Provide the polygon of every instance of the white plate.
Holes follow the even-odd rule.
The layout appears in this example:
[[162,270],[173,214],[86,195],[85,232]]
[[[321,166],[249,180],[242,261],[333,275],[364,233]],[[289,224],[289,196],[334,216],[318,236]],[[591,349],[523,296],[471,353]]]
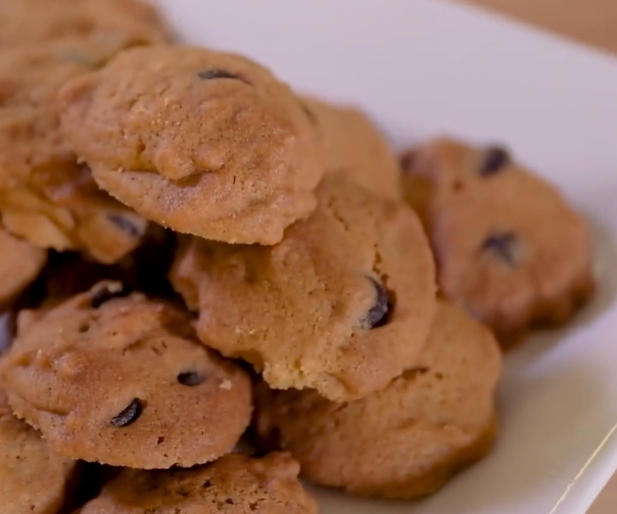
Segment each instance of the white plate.
[[564,330],[536,335],[523,347],[509,355],[500,396],[503,430],[496,450],[487,460],[460,476],[434,497],[419,503],[381,502],[351,499],[336,492],[319,492],[323,514],[395,514],[411,512],[418,514],[583,514],[617,466],[617,437],[608,437],[617,419],[617,303],[617,99],[617,60],[466,7],[435,0],[318,0],[295,2],[288,0],[159,0],[181,35],[191,42],[242,52],[272,67],[276,73],[297,88],[340,100],[358,102],[376,118],[398,147],[444,131],[480,142],[498,140],[506,142],[519,157],[556,183],[590,219],[596,235],[597,271],[601,290],[592,305]]

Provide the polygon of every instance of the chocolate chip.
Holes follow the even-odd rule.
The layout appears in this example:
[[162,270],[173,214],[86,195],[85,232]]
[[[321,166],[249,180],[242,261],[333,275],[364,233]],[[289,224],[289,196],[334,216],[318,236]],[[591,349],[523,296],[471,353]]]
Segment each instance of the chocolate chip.
[[197,372],[190,371],[192,372],[186,372],[180,373],[177,377],[178,382],[183,385],[188,386],[196,386],[201,384],[205,379],[203,375]]
[[306,115],[311,123],[316,125],[318,124],[318,120],[316,116],[312,110],[305,104],[301,102],[301,106]]
[[228,71],[217,68],[212,68],[207,70],[199,72],[198,75],[199,78],[204,80],[219,79],[228,79],[243,80],[239,76],[232,73]]
[[492,147],[487,150],[485,156],[480,168],[480,175],[483,177],[488,177],[500,171],[508,165],[511,161],[508,151],[501,147]]
[[365,319],[364,323],[367,328],[378,328],[385,325],[388,321],[389,316],[388,316],[392,306],[390,301],[390,297],[388,292],[382,284],[372,277],[369,278],[374,287],[376,292],[374,304],[368,312],[367,316]]
[[141,236],[141,230],[133,224],[130,220],[123,216],[117,213],[111,213],[107,215],[108,220],[110,221],[119,228],[123,231],[128,234],[132,237],[137,238]]
[[117,428],[125,427],[133,423],[138,419],[142,412],[142,405],[139,399],[135,398],[131,402],[127,407],[116,416],[111,419],[110,422],[111,425]]
[[97,289],[91,296],[91,306],[96,309],[111,299],[123,297],[126,293],[122,284],[118,282],[114,282],[105,284]]
[[515,264],[516,258],[516,249],[518,242],[518,240],[515,234],[511,232],[505,232],[507,233],[492,234],[485,240],[482,246],[482,250],[493,254],[503,261],[512,266]]
[[417,155],[415,151],[409,151],[401,157],[400,164],[401,168],[404,173],[408,173],[412,171],[415,161]]

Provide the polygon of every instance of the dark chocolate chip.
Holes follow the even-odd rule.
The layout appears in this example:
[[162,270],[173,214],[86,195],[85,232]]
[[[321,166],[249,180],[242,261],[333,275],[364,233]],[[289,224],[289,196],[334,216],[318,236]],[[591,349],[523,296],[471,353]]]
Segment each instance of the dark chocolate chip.
[[111,222],[123,231],[128,234],[132,237],[137,238],[142,235],[140,229],[133,224],[130,220],[123,216],[117,213],[110,213],[106,216]]
[[505,233],[491,234],[484,242],[482,246],[482,250],[493,254],[503,261],[512,266],[515,264],[516,256],[516,247],[518,243],[518,240],[515,234],[511,232],[507,232]]
[[374,304],[368,312],[367,316],[365,319],[365,325],[369,328],[377,328],[385,325],[388,321],[390,310],[392,306],[390,300],[389,294],[385,287],[373,277],[369,277],[369,278],[375,289],[376,294]]
[[401,157],[400,164],[401,168],[404,173],[408,173],[411,172],[414,166],[416,155],[417,155],[415,151],[409,151]]
[[219,79],[226,79],[243,80],[239,76],[228,71],[217,68],[212,68],[207,70],[199,72],[198,75],[199,78],[204,80]]
[[203,375],[197,372],[189,371],[191,372],[186,372],[180,373],[177,377],[178,382],[183,385],[188,386],[196,386],[201,384],[205,379]]
[[312,110],[305,104],[301,103],[302,108],[308,118],[310,122],[316,125],[318,124],[318,120],[316,116]]
[[425,375],[429,372],[429,368],[424,366],[420,366],[418,367],[410,368],[405,370],[402,376],[405,380],[414,380],[420,377]]
[[122,284],[118,282],[113,282],[100,287],[92,294],[91,301],[91,306],[96,309],[111,299],[123,297],[127,294]]
[[142,412],[142,405],[139,399],[135,398],[131,402],[127,407],[116,416],[111,419],[110,422],[111,425],[117,428],[125,427],[130,425],[138,419]]
[[501,147],[492,147],[487,150],[480,168],[480,175],[483,177],[488,177],[500,171],[510,163],[510,157],[508,151]]

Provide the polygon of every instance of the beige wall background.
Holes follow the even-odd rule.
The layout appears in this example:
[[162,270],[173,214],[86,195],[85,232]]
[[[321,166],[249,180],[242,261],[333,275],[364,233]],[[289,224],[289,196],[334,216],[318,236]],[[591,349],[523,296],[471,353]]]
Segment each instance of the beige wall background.
[[[542,27],[558,34],[581,41],[607,51],[617,54],[617,0],[463,0],[519,19]],[[617,476],[616,474],[587,514],[617,514]]]
[[617,54],[617,0],[465,0],[469,2],[502,12],[528,22],[542,26],[550,30],[585,42]]

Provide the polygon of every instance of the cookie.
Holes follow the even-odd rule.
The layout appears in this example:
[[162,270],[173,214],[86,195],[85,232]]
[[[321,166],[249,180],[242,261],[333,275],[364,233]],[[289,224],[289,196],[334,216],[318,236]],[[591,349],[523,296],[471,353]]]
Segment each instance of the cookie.
[[53,452],[36,431],[27,424],[14,417],[8,404],[4,391],[0,391],[0,500],[3,514],[57,514],[64,503],[67,484],[71,481],[76,468],[76,462],[60,457]]
[[60,251],[79,250],[102,262],[113,263],[136,247],[147,226],[147,222],[100,190],[93,181],[89,168],[79,161],[60,131],[59,108],[56,98],[57,89],[69,79],[82,75],[102,65],[121,49],[134,44],[133,40],[121,37],[104,36],[88,38],[72,38],[0,51],[0,197],[0,206],[4,224],[9,231],[43,248],[52,248]]
[[280,241],[286,226],[312,213],[316,203],[313,192],[325,170],[317,133],[301,105],[288,88],[263,67],[240,56],[196,48],[179,46],[139,48],[125,52],[102,70],[74,80],[63,88],[61,95],[63,110],[62,124],[65,133],[76,150],[92,167],[95,180],[102,188],[149,219],[176,231],[230,243],[274,244]]
[[200,312],[196,330],[202,341],[225,355],[244,359],[252,364],[273,388],[314,388],[330,399],[340,401],[361,397],[383,387],[420,353],[428,334],[435,303],[434,266],[428,243],[416,215],[404,204],[375,196],[343,175],[329,174],[318,190],[318,208],[310,218],[289,228],[282,242],[272,247],[228,245],[188,237],[182,244],[171,273],[172,284],[183,296],[189,307]]
[[252,408],[250,379],[236,364],[222,359],[195,341],[189,316],[161,302],[152,301],[137,293],[123,298],[120,283],[104,282],[50,310],[22,313],[19,318],[17,339],[0,364],[0,374],[8,392],[10,403],[16,414],[41,431],[45,439],[58,454],[71,458],[113,465],[146,469],[179,466],[186,467],[214,460],[232,449],[249,423]]
[[407,198],[422,216],[438,262],[438,281],[443,294],[494,329],[499,338],[504,341],[513,339],[536,323],[559,323],[568,319],[593,291],[591,239],[585,223],[553,186],[545,182],[514,161],[507,151],[499,147],[476,149],[454,140],[440,139],[405,155],[402,160]]
[[0,312],[9,307],[12,301],[33,282],[43,267],[47,259],[45,251],[38,248],[29,243],[14,237],[0,227]]
[[444,485],[455,472],[484,456],[491,448],[495,432],[494,390],[501,371],[501,356],[499,347],[490,331],[454,306],[439,302],[428,342],[417,365],[408,369],[383,390],[357,401],[343,404],[332,403],[311,391],[271,391],[260,385],[257,396],[257,430],[265,438],[287,450],[301,463],[303,476],[319,484],[342,488],[353,494],[408,499],[431,494]]
[[230,454],[209,465],[189,470],[153,471],[124,470],[113,481],[106,485],[100,495],[82,508],[79,514],[131,514],[135,513],[164,514],[192,513],[207,514],[243,514],[251,512],[257,514],[317,514],[317,504],[303,488],[297,478],[299,465],[287,453],[272,453],[258,460],[238,454]]
[[389,198],[398,199],[402,197],[402,189],[398,159],[381,133],[368,116],[356,107],[332,105],[310,97],[302,97],[301,101],[320,133],[325,150],[327,170],[342,171],[347,173],[362,186],[375,193]]
[[0,48],[13,47],[24,44],[39,42],[47,42],[68,36],[83,36],[102,35],[114,37],[127,35],[145,43],[160,43],[169,40],[169,31],[154,8],[138,0],[20,0],[0,2]]

